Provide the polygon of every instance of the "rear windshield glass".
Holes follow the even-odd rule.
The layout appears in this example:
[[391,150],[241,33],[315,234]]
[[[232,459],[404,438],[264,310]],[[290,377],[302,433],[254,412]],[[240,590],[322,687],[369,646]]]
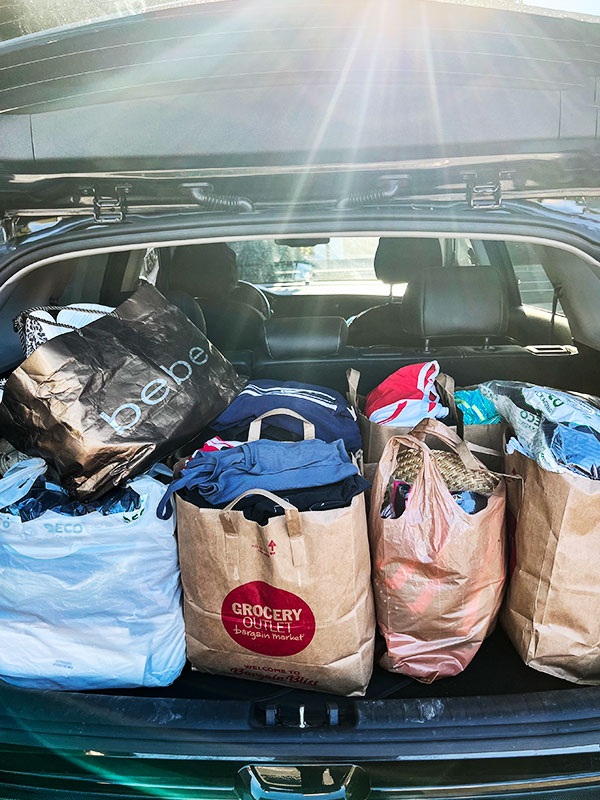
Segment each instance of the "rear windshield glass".
[[[377,279],[374,264],[379,237],[336,237],[320,243],[305,242],[292,246],[272,240],[261,240],[229,243],[237,257],[239,279],[262,287],[277,294],[352,294],[386,296],[390,290],[388,285]],[[440,239],[444,265],[466,266],[489,263],[484,249],[467,239]],[[407,283],[398,283],[393,286],[393,296],[403,296]]]

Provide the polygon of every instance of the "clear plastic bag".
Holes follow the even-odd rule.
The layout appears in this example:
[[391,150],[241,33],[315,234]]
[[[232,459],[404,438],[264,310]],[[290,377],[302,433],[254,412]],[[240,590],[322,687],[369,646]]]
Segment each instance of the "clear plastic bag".
[[[76,517],[50,511],[27,523],[16,516],[0,512],[0,679],[29,688],[75,690],[169,685],[180,673],[186,660],[178,556],[174,534],[175,520],[161,521],[156,516],[156,508],[164,490],[164,485],[146,474],[128,484],[141,496],[141,507],[133,511],[103,516],[99,511]],[[29,478],[40,474],[39,458],[20,464],[20,475],[0,480],[0,497],[16,498],[15,484],[18,478],[25,494]]]
[[551,472],[573,472],[597,479],[600,465],[600,410],[594,403],[595,399],[527,383],[504,381],[491,381],[480,385],[481,394],[493,403],[498,412],[508,421],[514,430],[516,439],[511,439],[507,448],[509,453],[518,451],[535,461],[544,469]]

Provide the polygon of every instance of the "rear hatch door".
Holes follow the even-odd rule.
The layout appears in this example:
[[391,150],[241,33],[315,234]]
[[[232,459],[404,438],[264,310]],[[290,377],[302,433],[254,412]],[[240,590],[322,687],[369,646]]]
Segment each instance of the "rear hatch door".
[[600,24],[424,0],[345,1],[226,0],[174,8],[16,39],[0,45],[0,136],[3,143],[0,167],[0,205],[6,213],[32,209],[55,211],[98,207],[140,202],[149,211],[197,205],[198,189],[247,196],[255,203],[338,200],[352,192],[381,191],[384,198],[465,198],[479,206],[496,205],[501,197],[538,197],[589,194],[600,187],[599,146]]

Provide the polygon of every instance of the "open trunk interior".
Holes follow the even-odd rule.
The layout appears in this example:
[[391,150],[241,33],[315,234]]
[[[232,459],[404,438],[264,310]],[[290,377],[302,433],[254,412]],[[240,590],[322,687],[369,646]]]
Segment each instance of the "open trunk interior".
[[[469,666],[458,676],[439,680],[428,685],[404,676],[392,674],[376,666],[365,699],[373,701],[399,700],[417,698],[484,697],[488,695],[526,695],[532,693],[575,688],[572,683],[531,669],[524,665],[503,630],[499,625],[485,642]],[[298,706],[306,706],[307,721],[310,722],[311,706],[321,712],[325,703],[336,703],[341,712],[361,702],[361,698],[347,698],[318,692],[310,692],[252,681],[203,674],[191,669],[188,664],[180,677],[169,687],[154,689],[139,689],[108,692],[114,694],[136,696],[235,701],[249,704],[256,715],[263,714],[268,705],[276,706],[280,715],[296,719]],[[378,650],[382,652],[382,640]]]
[[[303,381],[326,386],[345,392],[345,373],[350,366],[362,370],[364,394],[401,365],[435,357],[444,371],[454,376],[457,386],[469,386],[488,379],[522,380],[592,394],[600,394],[600,374],[597,368],[598,352],[572,335],[581,328],[581,322],[567,312],[575,304],[576,274],[573,295],[563,283],[561,315],[552,321],[552,290],[539,305],[523,303],[523,290],[510,311],[514,326],[510,340],[491,344],[467,339],[461,344],[459,329],[450,344],[425,345],[412,340],[408,346],[341,343],[331,356],[309,352],[292,354],[279,342],[276,358],[271,351],[265,355],[260,342],[255,347],[232,350],[225,352],[243,375]],[[381,702],[430,698],[472,698],[480,707],[489,696],[522,696],[576,689],[583,694],[587,689],[526,667],[498,623],[469,666],[457,677],[443,679],[429,685],[375,667],[365,700]],[[1,357],[5,375],[18,360],[18,340],[10,334],[11,319],[19,309],[47,303],[108,302],[115,304],[134,285],[132,261],[118,253],[78,258],[75,268],[64,267],[72,262],[56,262],[25,275],[6,292],[0,313],[2,331],[7,335]],[[141,698],[228,701],[248,709],[249,717],[261,725],[275,713],[277,722],[294,724],[302,705],[307,725],[320,725],[323,707],[333,704],[342,720],[346,714],[350,720],[362,698],[346,698],[245,680],[203,674],[192,670],[188,664],[179,678],[170,687],[101,691],[92,694]],[[311,299],[291,294],[278,296],[273,287],[264,288],[275,310],[273,320],[307,319],[310,305],[325,314],[343,315],[344,304],[358,314],[375,299],[331,294]],[[533,279],[533,290],[538,290],[543,273]],[[375,653],[381,653],[384,641],[378,637]],[[553,262],[543,268],[552,275]],[[385,296],[376,300],[385,303]]]

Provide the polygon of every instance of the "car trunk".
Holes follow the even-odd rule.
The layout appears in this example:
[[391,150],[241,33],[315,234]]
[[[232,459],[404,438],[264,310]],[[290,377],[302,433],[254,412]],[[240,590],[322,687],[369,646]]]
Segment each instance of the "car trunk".
[[[339,35],[339,4],[263,3],[262,15],[255,15],[251,3],[213,3],[38,37],[8,45],[0,55],[1,66],[11,77],[3,93],[0,129],[8,148],[0,188],[6,240],[1,251],[0,333],[6,345],[15,313],[53,298],[52,262],[79,253],[203,240],[337,234],[521,237],[559,248],[562,260],[554,266],[578,352],[525,362],[481,354],[475,365],[460,354],[439,361],[462,386],[493,378],[522,380],[600,395],[598,310],[599,219],[593,214],[562,212],[528,200],[598,194],[598,61],[595,25],[432,3],[382,3],[379,14],[364,19],[356,2],[349,26]],[[376,668],[365,698],[349,698],[203,674],[187,668],[173,684],[165,688],[63,693],[0,686],[0,739],[8,745],[91,753],[233,760],[420,759],[598,750],[600,689],[569,683],[526,667],[499,625],[463,673],[428,685]],[[397,352],[290,364],[262,365],[270,377],[320,383],[343,391],[346,368],[359,367],[370,389],[397,367]],[[386,28],[402,34],[385,42],[373,64],[372,44]],[[37,231],[29,220],[63,219]],[[2,361],[4,374],[15,365],[14,352]],[[276,47],[266,47],[275,30],[282,32]],[[202,37],[205,61],[197,57],[197,37]],[[369,73],[375,88],[362,93]]]
[[[469,666],[458,676],[439,680],[431,684],[424,684],[412,679],[390,673],[376,666],[365,699],[369,701],[379,701],[384,704],[388,701],[418,698],[468,698],[503,695],[518,695],[559,690],[573,690],[573,684],[529,668],[525,666],[499,625],[486,641]],[[285,688],[258,682],[202,674],[187,666],[183,673],[171,686],[157,689],[141,689],[109,692],[139,697],[160,697],[245,702],[256,713],[274,704],[283,716],[289,715],[301,705],[306,707],[309,721],[311,708],[322,709],[324,704],[334,703],[341,709],[351,709],[364,701],[325,694]],[[379,652],[384,648],[381,640]]]
[[[585,751],[592,745],[600,716],[600,689],[570,683],[526,667],[499,624],[466,669],[460,675],[427,684],[375,667],[365,698],[351,698],[286,688],[265,683],[203,674],[186,666],[180,677],[168,687],[68,693],[21,689],[5,684],[1,686],[0,732],[7,743],[32,745],[41,738],[49,746],[119,752],[153,753],[261,760],[260,752],[269,753],[268,758],[387,758],[472,756],[483,753],[551,752],[569,746]],[[512,378],[600,394],[596,349],[576,340],[578,354],[551,359],[544,355],[529,362],[525,372],[520,359],[503,358],[499,377],[495,350],[469,365],[469,358],[441,359],[441,368],[456,375],[458,383],[472,383],[492,377]],[[320,359],[318,381],[338,389],[348,366],[359,366],[367,377],[367,390],[396,368],[394,353],[374,368],[361,363]],[[52,279],[45,285],[39,276],[50,275],[60,261],[27,273],[28,264],[44,258],[48,244],[40,246],[33,237],[34,256],[26,247],[7,273],[21,267],[13,286],[12,305],[20,283],[27,298],[30,287],[41,287],[51,297]],[[137,233],[145,241],[192,240],[192,234],[172,229],[156,230],[156,221],[148,220]],[[315,364],[302,367],[279,364],[276,378],[309,380]],[[65,254],[85,248],[85,231],[75,230],[58,248]],[[119,226],[100,232],[93,222],[87,230],[108,249]],[[365,220],[344,220],[347,229],[364,230]],[[573,269],[571,290],[577,294],[578,274]],[[229,219],[228,228],[234,232],[241,222]],[[573,319],[575,331],[581,331],[582,320]],[[318,230],[332,232],[323,220]],[[288,235],[299,235],[291,222]],[[581,261],[584,274],[591,274],[587,264]],[[383,640],[377,641],[377,653],[382,651]],[[538,236],[549,235],[540,226]],[[556,234],[555,247],[562,246]]]

